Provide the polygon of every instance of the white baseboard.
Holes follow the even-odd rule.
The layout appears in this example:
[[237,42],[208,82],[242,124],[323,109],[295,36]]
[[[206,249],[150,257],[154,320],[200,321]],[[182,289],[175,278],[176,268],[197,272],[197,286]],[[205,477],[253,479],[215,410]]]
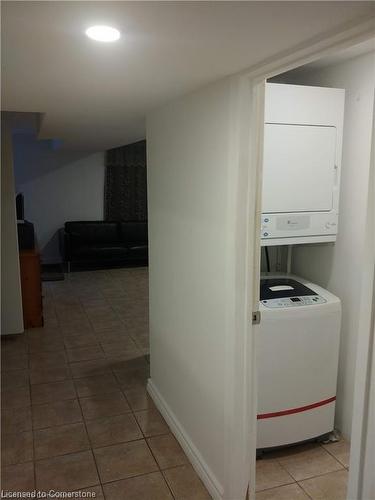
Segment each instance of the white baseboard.
[[164,418],[189,459],[192,465],[214,500],[223,500],[223,488],[220,483],[207,464],[196,447],[193,443],[185,430],[181,425],[177,418],[164,399],[151,379],[148,380],[147,390],[158,409]]

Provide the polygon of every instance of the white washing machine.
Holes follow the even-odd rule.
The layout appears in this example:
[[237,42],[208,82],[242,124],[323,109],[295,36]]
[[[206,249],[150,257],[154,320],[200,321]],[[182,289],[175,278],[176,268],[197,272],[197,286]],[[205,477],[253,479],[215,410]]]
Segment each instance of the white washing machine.
[[262,449],[286,445],[311,439],[331,432],[334,427],[334,421],[341,321],[341,300],[319,286],[292,275],[270,275],[261,276],[260,297],[260,306],[261,318],[259,335],[257,340],[258,388],[257,448]]

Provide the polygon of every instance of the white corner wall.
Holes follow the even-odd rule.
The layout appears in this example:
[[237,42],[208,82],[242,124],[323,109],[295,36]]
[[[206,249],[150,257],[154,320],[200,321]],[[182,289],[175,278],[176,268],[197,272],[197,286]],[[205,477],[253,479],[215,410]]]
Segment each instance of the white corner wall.
[[343,307],[337,399],[336,426],[350,439],[353,408],[353,398],[361,284],[362,259],[365,241],[367,200],[371,147],[375,75],[375,53],[370,53],[336,65],[317,70],[312,70],[292,81],[287,82],[311,85],[327,86],[346,89],[342,169],[339,214],[339,230],[336,244],[301,246],[295,246],[293,252],[293,272],[318,283],[340,297]]
[[[236,391],[243,392],[246,381],[234,377],[235,369],[243,364],[244,349],[236,339],[236,327],[245,330],[245,304],[236,302],[236,292],[244,301],[246,294],[245,285],[246,219],[245,190],[248,165],[243,170],[244,179],[240,178],[238,158],[232,158],[237,146],[232,143],[233,133],[236,141],[240,141],[235,125],[238,84],[237,79],[226,79],[184,97],[150,114],[147,119],[149,233],[150,249],[150,329],[151,375],[149,391],[214,498],[245,498],[250,465],[246,468],[246,445],[249,434],[245,434],[246,421],[241,429],[240,418],[243,410],[236,408],[234,401]],[[242,252],[241,259],[236,259],[237,252]],[[239,219],[245,226],[239,230]]]
[[17,185],[17,190],[23,192],[25,201],[25,218],[34,223],[37,242],[42,254],[42,260],[46,263],[53,263],[61,261],[59,246],[58,230],[63,226],[65,221],[74,220],[103,220],[104,194],[104,152],[90,155],[75,161],[71,162],[35,177],[22,184]]
[[12,150],[11,129],[6,122],[7,121],[2,119],[1,142],[1,335],[22,333],[24,329],[22,303],[18,244],[15,203],[15,194]]

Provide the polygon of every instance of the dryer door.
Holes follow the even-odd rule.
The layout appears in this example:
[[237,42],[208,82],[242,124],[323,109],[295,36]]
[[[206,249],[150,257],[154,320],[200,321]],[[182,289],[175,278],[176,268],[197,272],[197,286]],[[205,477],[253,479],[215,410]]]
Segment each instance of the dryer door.
[[331,211],[333,202],[333,191],[335,179],[335,162],[336,128],[327,126],[318,126],[265,123],[264,150],[262,213],[283,213],[300,212]]

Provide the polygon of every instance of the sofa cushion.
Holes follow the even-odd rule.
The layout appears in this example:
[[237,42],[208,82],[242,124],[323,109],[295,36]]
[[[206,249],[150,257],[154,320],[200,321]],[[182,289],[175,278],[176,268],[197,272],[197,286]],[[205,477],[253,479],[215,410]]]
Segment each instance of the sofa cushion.
[[114,243],[119,241],[118,222],[96,221],[87,221],[83,222],[79,221],[65,222],[65,231],[70,234],[73,245],[98,244],[107,244]]
[[120,237],[122,242],[126,244],[135,243],[133,244],[142,243],[147,244],[148,238],[148,231],[147,222],[120,222]]
[[134,259],[138,259],[147,260],[148,256],[148,246],[146,245],[132,245],[127,248],[127,254],[129,258]]

